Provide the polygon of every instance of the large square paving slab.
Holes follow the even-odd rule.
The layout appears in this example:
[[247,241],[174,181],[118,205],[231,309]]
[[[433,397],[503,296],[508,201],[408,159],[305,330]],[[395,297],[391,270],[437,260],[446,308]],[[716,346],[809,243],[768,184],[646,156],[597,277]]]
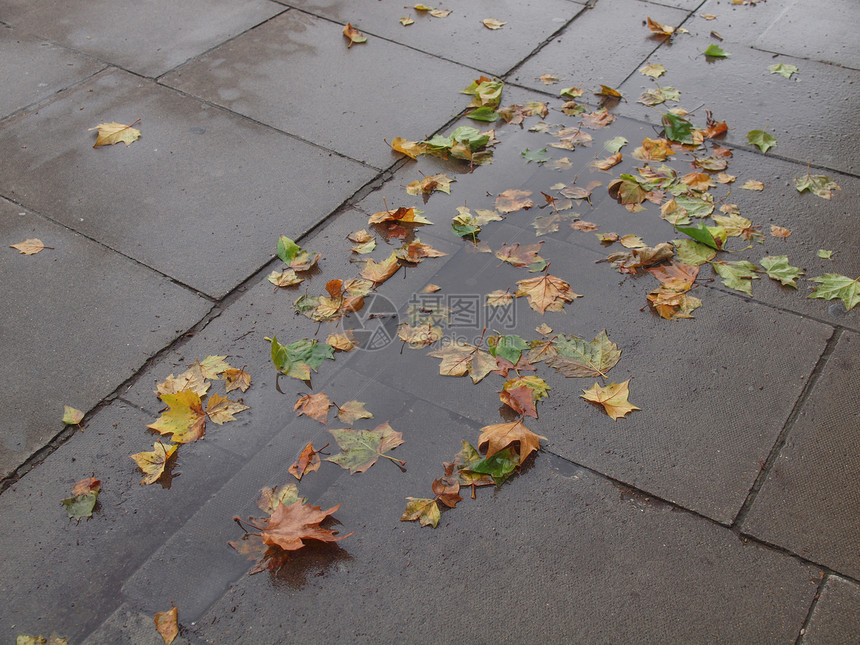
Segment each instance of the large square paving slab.
[[470,103],[468,97],[458,93],[480,75],[474,70],[427,55],[380,38],[369,38],[367,43],[348,47],[341,26],[293,9],[217,49],[162,79],[164,83],[325,147],[380,168],[388,167],[397,159],[386,143],[396,137],[423,140]]
[[839,576],[828,576],[803,635],[799,642],[803,645],[825,645],[831,643],[860,644],[860,588],[857,584]]
[[0,97],[0,118],[45,98],[97,72],[105,67],[103,63],[5,26],[0,28],[0,75],[4,80],[4,89]]
[[[287,3],[305,11],[343,24],[350,23],[366,34],[380,36],[436,56],[476,68],[497,76],[503,75],[526,58],[542,43],[583,10],[584,1],[556,0],[481,0],[439,8],[452,9],[452,13],[441,19],[405,6],[402,0],[387,0],[359,5],[347,0],[299,0]],[[500,29],[490,30],[480,22],[487,18],[492,18],[507,23]],[[410,17],[414,22],[407,26],[400,24],[400,17]]]
[[22,30],[85,53],[109,63],[145,76],[156,77],[284,10],[281,5],[265,0],[196,0],[179,3],[162,0],[147,0],[143,2],[113,2],[109,0],[74,0],[67,2],[52,0],[1,0],[0,11],[4,22]]
[[[320,221],[376,174],[366,167],[168,89],[119,71],[103,74],[35,111],[18,114],[0,133],[0,193],[101,242],[185,284],[216,298],[224,295],[274,256],[279,234],[296,238]],[[140,117],[141,138],[132,144],[92,149],[95,133],[87,131],[103,121],[133,122]]]
[[806,402],[743,525],[743,531],[780,546],[851,577],[860,577],[860,449],[856,438],[860,408],[856,395],[860,384],[860,336],[846,331],[840,338],[809,398]]
[[[63,429],[63,405],[69,405],[87,412],[133,374],[149,358],[198,321],[210,308],[212,304],[160,275],[88,239],[4,200],[0,200],[0,222],[3,230],[0,264],[4,278],[0,287],[0,331],[0,359],[5,368],[0,376],[3,414],[0,418],[0,475],[7,476]],[[27,257],[7,246],[35,237],[51,248]]]

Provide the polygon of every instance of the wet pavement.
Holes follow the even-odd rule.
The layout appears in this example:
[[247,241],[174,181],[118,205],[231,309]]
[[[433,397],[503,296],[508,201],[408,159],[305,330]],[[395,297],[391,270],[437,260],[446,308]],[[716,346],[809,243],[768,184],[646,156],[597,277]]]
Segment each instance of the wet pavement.
[[[808,297],[820,274],[860,275],[857,123],[860,116],[855,2],[770,0],[740,6],[724,0],[475,1],[440,19],[394,2],[210,2],[133,4],[0,0],[0,229],[3,233],[0,458],[0,538],[8,563],[0,574],[0,641],[55,631],[73,643],[160,643],[152,615],[179,606],[180,643],[525,641],[533,634],[548,642],[857,642],[860,605],[859,307]],[[482,427],[518,418],[497,396],[506,379],[492,373],[481,381],[439,375],[439,359],[397,341],[337,354],[305,383],[275,371],[266,337],[289,343],[343,329],[391,330],[379,319],[356,314],[339,323],[318,323],[293,311],[298,296],[323,294],[328,280],[357,277],[361,268],[347,235],[364,227],[374,232],[376,261],[415,237],[446,254],[405,267],[375,289],[404,322],[417,307],[450,306],[444,337],[474,342],[496,331],[538,341],[540,324],[589,340],[605,330],[623,354],[606,379],[568,378],[542,362],[531,370],[551,388],[526,425],[547,440],[504,485],[471,491],[432,528],[399,521],[408,497],[424,497],[466,440],[476,445]],[[690,320],[666,321],[649,308],[646,295],[660,284],[649,273],[621,274],[603,259],[625,247],[600,242],[595,232],[638,235],[649,246],[682,238],[651,201],[633,213],[608,195],[608,183],[645,165],[632,154],[645,138],[659,138],[661,113],[679,106],[702,128],[707,111],[730,128],[722,140],[734,183],[711,186],[716,209],[732,203],[764,233],[761,241],[732,238],[717,260],[760,262],[765,255],[785,255],[805,272],[793,290],[760,273],[748,295],[730,287],[703,263],[694,293],[703,303]],[[155,385],[209,355],[222,355],[253,378],[235,422],[207,425],[204,439],[181,446],[160,482],[145,487],[130,454],[150,449],[157,435],[147,428],[162,411]],[[313,506],[340,506],[330,527],[352,536],[335,544],[307,546],[279,571],[248,575],[253,564],[226,544],[243,536],[233,517],[259,516],[259,489],[292,482]],[[405,440],[391,455],[407,462],[404,472],[387,459],[354,476],[330,462],[298,481],[287,471],[306,443],[335,445],[327,428],[343,427],[331,410],[327,427],[292,410],[299,395],[324,391],[336,404],[362,400],[375,417],[355,422],[363,430],[387,421]],[[481,166],[426,156],[410,161],[388,147],[395,136],[415,141],[462,126],[494,127],[461,117],[470,98],[459,92],[483,73],[506,81],[500,105],[546,102],[550,112],[519,125],[496,122],[492,164]],[[580,298],[542,316],[521,297],[504,309],[484,306],[485,294],[540,275],[503,262],[487,249],[539,242],[550,273],[567,281]],[[492,210],[499,192],[529,190],[536,205],[485,225],[475,244],[451,231],[457,207]],[[301,285],[280,290],[268,282],[280,234],[323,256]],[[618,88],[626,99],[606,105],[616,121],[596,128],[562,112],[561,87],[581,86],[588,111],[599,108],[598,85]],[[629,381],[634,411],[616,422],[579,396],[592,383]],[[93,518],[75,523],[60,504],[76,482],[92,475],[103,481]],[[391,231],[368,223],[368,215],[399,206],[419,207],[433,224]],[[133,143],[93,149],[95,124],[138,120],[142,137]],[[536,235],[554,212],[541,193],[563,200],[558,183],[592,191],[558,213],[558,229]],[[828,200],[795,190],[794,179],[808,173],[828,175],[842,187]],[[438,172],[454,178],[450,195],[410,196],[405,185]],[[650,109],[635,100],[645,89],[674,86],[681,98]],[[625,137],[622,162],[605,172],[592,166],[615,137]],[[681,176],[702,153],[679,149],[664,163]],[[591,137],[571,150],[552,147],[562,126]],[[764,155],[745,138],[750,129],[767,130],[778,142]],[[649,35],[645,17],[687,30],[668,40]],[[7,246],[35,236],[49,248],[28,257]],[[81,429],[61,423],[63,404],[86,411]],[[349,48],[341,32],[349,21],[369,39]],[[637,71],[648,62],[668,70],[656,82]],[[779,62],[799,68],[788,80],[767,70]],[[712,43],[732,55],[715,61],[701,54]],[[526,162],[525,150],[544,150],[545,162]],[[484,17],[507,22],[495,32],[480,25]],[[771,236],[771,225],[792,230],[787,240]],[[763,182],[763,191],[741,189],[749,179]]]

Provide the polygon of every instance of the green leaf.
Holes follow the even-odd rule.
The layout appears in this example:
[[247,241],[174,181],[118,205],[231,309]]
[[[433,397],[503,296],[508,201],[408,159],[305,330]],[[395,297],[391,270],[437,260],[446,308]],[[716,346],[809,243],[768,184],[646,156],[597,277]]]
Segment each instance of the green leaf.
[[751,283],[752,279],[759,279],[755,272],[757,267],[751,263],[744,260],[745,261],[727,262],[721,261],[711,262],[712,267],[722,278],[724,285],[732,289],[740,291],[751,296],[752,292]]
[[88,493],[68,498],[62,500],[62,503],[66,510],[70,519],[79,519],[92,516],[92,512],[97,500],[99,490]]
[[604,143],[604,149],[612,154],[617,153],[622,147],[628,143],[628,140],[622,136],[618,136],[611,139]]
[[489,135],[482,134],[475,128],[468,126],[460,126],[451,133],[451,138],[455,141],[467,145],[473,151],[478,150],[486,146],[489,141]]
[[475,81],[461,91],[461,93],[472,95],[475,97],[472,103],[473,107],[488,106],[494,108],[498,107],[504,85],[503,81],[490,81],[479,82]]
[[489,351],[492,356],[503,358],[511,363],[515,365],[519,362],[522,351],[529,348],[529,343],[517,335],[508,335],[504,336],[492,336],[488,338],[488,345]]
[[616,344],[610,341],[604,329],[592,341],[588,342],[580,337],[560,335],[552,342],[558,354],[548,359],[547,363],[566,377],[605,377],[607,372],[619,362],[621,351]]
[[822,175],[806,175],[805,177],[795,177],[795,186],[798,192],[803,192],[807,190],[820,197],[827,200],[831,199],[832,191],[842,189],[832,178]]
[[799,71],[797,67],[793,65],[780,63],[769,66],[768,69],[772,74],[778,74],[789,80],[793,73],[795,73]]
[[702,218],[706,217],[712,213],[714,209],[713,197],[709,193],[705,193],[698,197],[686,195],[678,195],[675,199],[676,203],[686,211],[688,216],[696,218]]
[[79,425],[84,416],[83,412],[77,409],[67,405],[64,405],[64,414],[62,418],[62,423],[69,425]]
[[726,52],[719,46],[715,44],[710,44],[703,53],[708,57],[717,58],[726,58],[731,55]]
[[698,242],[706,246],[716,250],[721,250],[721,246],[719,245],[708,227],[701,222],[700,221],[696,227],[675,227],[678,231],[687,235]]
[[473,473],[484,474],[488,474],[492,476],[497,486],[501,485],[516,470],[519,465],[519,456],[514,448],[509,446],[487,458],[481,460],[471,465],[471,467],[463,470],[463,474]]
[[680,92],[676,89],[672,87],[658,87],[646,90],[638,100],[638,102],[651,107],[655,106],[669,100],[676,101],[680,101]]
[[567,97],[573,99],[583,96],[583,91],[577,87],[567,87],[569,88],[564,88],[559,91],[560,96]]
[[672,240],[676,248],[676,256],[681,262],[685,264],[698,266],[713,259],[717,251],[709,247],[694,240],[688,239]]
[[476,223],[476,219],[470,213],[461,213],[452,219],[452,227],[456,235],[464,238],[469,237],[475,238],[476,234],[481,231],[481,227]]
[[301,247],[294,241],[286,236],[281,235],[278,241],[278,248],[277,252],[278,256],[285,264],[289,265],[294,257],[296,257],[301,251]]
[[820,258],[825,259],[831,259],[833,251],[829,250],[819,249],[817,252],[817,256]]
[[691,135],[693,128],[692,123],[678,116],[671,113],[665,113],[662,117],[662,125],[663,123],[666,138],[672,141],[679,142],[683,142],[691,140]]
[[789,264],[787,256],[783,255],[777,256],[766,256],[760,261],[761,267],[765,270],[768,277],[779,281],[782,285],[797,288],[796,279],[805,273],[802,270]]
[[271,355],[274,366],[285,375],[305,381],[309,380],[312,369],[315,373],[323,360],[328,359],[334,360],[334,348],[325,343],[320,343],[316,340],[303,339],[286,346],[281,345],[274,336],[271,342]]
[[860,302],[860,277],[853,280],[845,276],[837,274],[828,274],[810,279],[819,284],[807,298],[818,298],[828,300],[837,299],[841,299],[847,311],[849,311]]
[[469,118],[473,120],[487,122],[494,122],[500,118],[500,114],[493,108],[488,106],[484,106],[476,109],[465,115]]
[[404,443],[402,439],[402,433],[395,431],[386,421],[373,430],[337,429],[328,430],[334,437],[342,452],[325,460],[337,464],[352,474],[364,472],[377,462],[379,457],[385,457],[401,464],[406,463],[383,454]]
[[531,162],[542,163],[549,161],[546,148],[541,149],[539,150],[531,151],[528,148],[520,154],[527,160],[527,163]]
[[747,139],[749,143],[756,146],[765,154],[769,149],[777,144],[776,140],[773,136],[762,130],[752,130],[747,133]]

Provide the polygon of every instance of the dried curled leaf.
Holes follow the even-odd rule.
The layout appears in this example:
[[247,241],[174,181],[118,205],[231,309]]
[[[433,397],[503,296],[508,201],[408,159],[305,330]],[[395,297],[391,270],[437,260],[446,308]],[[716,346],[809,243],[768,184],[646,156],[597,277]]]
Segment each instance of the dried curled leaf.
[[178,607],[174,607],[168,611],[154,614],[154,621],[157,630],[166,645],[170,645],[178,635]]
[[290,466],[288,470],[297,480],[301,480],[304,475],[319,470],[321,463],[319,455],[319,451],[313,448],[312,442],[309,442],[303,449],[298,459]]
[[354,44],[366,43],[367,39],[363,34],[349,23],[343,28],[343,35],[349,40],[348,47],[349,49]]

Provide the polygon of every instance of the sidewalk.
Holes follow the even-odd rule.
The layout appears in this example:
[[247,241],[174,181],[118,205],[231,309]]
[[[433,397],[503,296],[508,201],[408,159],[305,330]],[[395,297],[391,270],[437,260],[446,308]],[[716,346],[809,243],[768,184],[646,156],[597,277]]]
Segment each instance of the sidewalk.
[[[860,308],[809,296],[823,274],[859,275],[860,150],[855,132],[860,116],[859,8],[848,0],[771,0],[735,5],[729,0],[559,0],[448,2],[441,18],[392,2],[148,2],[0,0],[0,169],[2,417],[0,421],[0,542],[8,558],[0,578],[0,640],[56,632],[72,643],[161,643],[151,616],[178,606],[181,643],[375,642],[593,642],[860,643],[860,369]],[[325,339],[340,327],[295,313],[296,298],[324,294],[328,280],[358,278],[363,258],[386,259],[409,232],[445,255],[405,266],[374,290],[406,320],[415,306],[452,305],[444,335],[473,341],[497,332],[536,342],[560,334],[593,339],[604,329],[622,356],[607,378],[569,378],[546,362],[517,366],[551,388],[524,423],[545,440],[504,485],[460,490],[463,501],[443,511],[437,529],[399,520],[409,497],[424,498],[466,440],[476,446],[483,428],[519,418],[498,399],[506,379],[491,373],[481,380],[440,376],[439,359],[395,341],[379,349],[335,353],[306,384],[276,372],[268,340]],[[793,289],[765,275],[728,284],[704,261],[692,292],[702,303],[689,320],[666,321],[649,306],[647,295],[661,284],[646,272],[621,273],[604,258],[630,249],[595,234],[637,235],[650,247],[684,237],[666,219],[674,182],[630,209],[609,196],[609,182],[649,165],[663,177],[703,171],[690,162],[720,155],[722,145],[732,184],[707,171],[715,216],[737,214],[753,222],[712,259],[731,263],[784,255],[804,272]],[[155,385],[213,354],[251,374],[251,388],[226,394],[250,407],[227,424],[208,423],[204,439],[181,445],[166,476],[146,487],[130,454],[151,450],[161,409]],[[303,548],[279,571],[248,575],[253,564],[226,544],[243,536],[232,517],[260,517],[259,490],[291,482],[313,506],[332,507],[342,542]],[[299,395],[323,392],[336,404],[362,400],[375,417],[354,424],[367,430],[387,421],[405,440],[390,455],[406,462],[405,472],[385,458],[355,476],[328,461],[298,482],[287,470],[307,443],[339,450],[329,429],[345,427],[331,408],[326,426],[292,409]],[[506,309],[483,306],[487,294],[542,275],[482,251],[540,243],[547,273],[565,280],[577,297],[542,314],[519,297]],[[496,130],[492,164],[478,165],[426,155],[412,161],[389,147],[395,136],[417,142],[462,126]],[[633,151],[664,133],[660,115],[681,106],[699,129],[710,115],[729,130],[703,147],[645,161]],[[516,123],[474,121],[461,116],[472,97],[459,92],[482,75],[504,80],[500,106],[547,103],[549,113]],[[499,193],[526,190],[535,204],[481,226],[479,247],[451,231],[457,207],[494,210]],[[322,257],[300,286],[277,288],[266,277],[285,266],[275,253],[281,234]],[[590,386],[628,381],[634,410],[618,421],[579,396]],[[60,504],[77,481],[93,476],[102,481],[94,516],[75,523]],[[137,121],[140,140],[93,149],[97,123]],[[369,215],[402,206],[419,208],[433,226],[368,226]],[[407,195],[408,183],[443,172],[453,179],[449,194]],[[794,187],[806,175],[826,175],[840,186],[828,200]],[[378,242],[370,256],[353,254],[347,235],[366,227]],[[674,87],[681,97],[650,108],[636,101],[644,90]],[[593,167],[615,137],[626,138],[620,163],[604,171]],[[581,87],[584,114],[565,114],[561,88]],[[765,154],[746,140],[750,130],[764,130],[777,140]],[[87,412],[80,429],[60,422],[64,404]],[[31,256],[7,247],[37,237],[49,248]],[[651,36],[645,18],[680,29],[671,39]],[[345,24],[359,28],[368,42],[346,47]],[[625,99],[601,103],[600,84],[618,89]],[[657,80],[639,73],[645,63],[666,67]],[[798,67],[788,79],[767,69],[779,63]],[[607,106],[606,127],[582,118]],[[710,44],[731,54],[722,60],[701,55]],[[498,31],[482,26],[485,17],[506,22]],[[786,239],[772,236],[771,225],[792,231]],[[554,147],[567,134],[577,145]]]

